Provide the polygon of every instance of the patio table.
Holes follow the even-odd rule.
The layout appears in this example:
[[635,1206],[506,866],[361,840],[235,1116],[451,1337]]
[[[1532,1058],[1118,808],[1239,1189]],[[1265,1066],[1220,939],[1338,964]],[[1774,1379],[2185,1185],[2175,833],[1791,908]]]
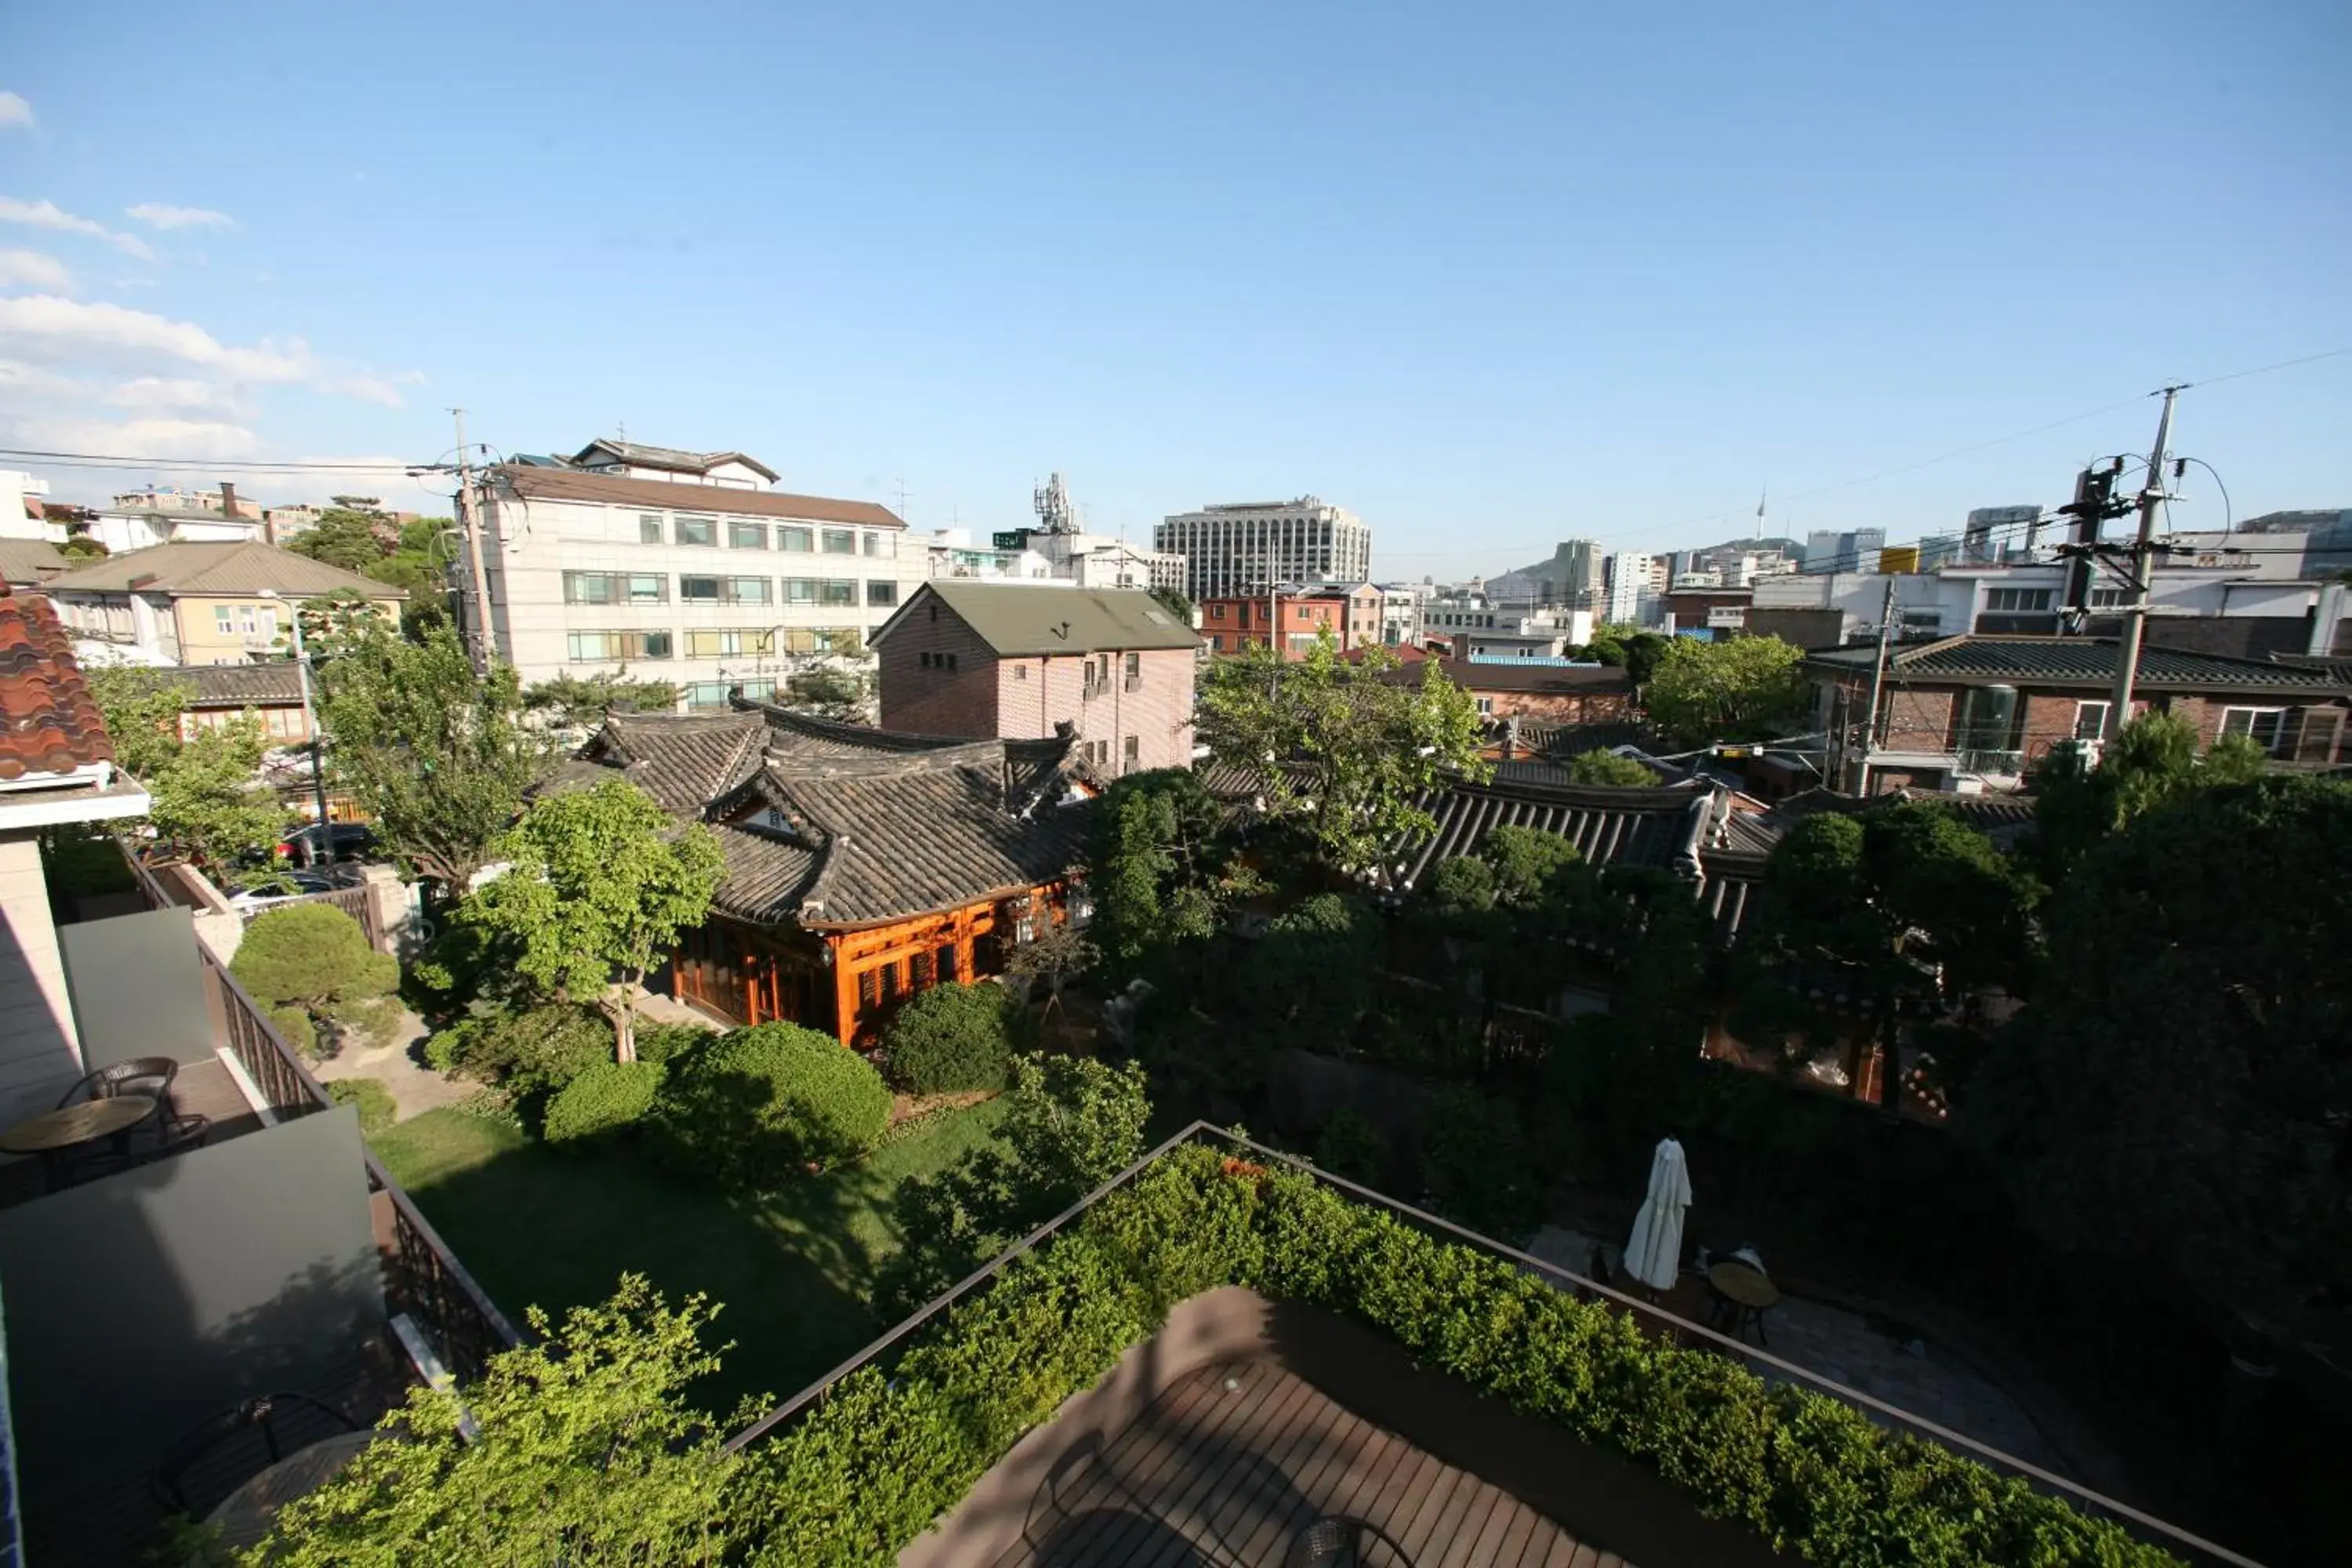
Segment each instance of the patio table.
[[64,1164],[59,1157],[79,1146],[108,1138],[125,1140],[131,1129],[154,1114],[160,1103],[155,1097],[141,1094],[124,1094],[104,1099],[87,1100],[34,1116],[0,1133],[0,1152],[43,1156],[48,1186],[54,1191],[59,1184]]
[[1763,1312],[1778,1301],[1780,1293],[1768,1277],[1743,1263],[1725,1262],[1713,1265],[1706,1278],[1717,1303],[1713,1316],[1718,1319],[1727,1311],[1731,1316],[1735,1339],[1743,1335],[1747,1326],[1754,1326],[1760,1344],[1769,1344],[1763,1323]]
[[221,1527],[227,1545],[239,1550],[253,1547],[268,1535],[278,1509],[330,1482],[380,1434],[371,1429],[340,1434],[306,1446],[251,1478],[214,1509],[206,1521]]

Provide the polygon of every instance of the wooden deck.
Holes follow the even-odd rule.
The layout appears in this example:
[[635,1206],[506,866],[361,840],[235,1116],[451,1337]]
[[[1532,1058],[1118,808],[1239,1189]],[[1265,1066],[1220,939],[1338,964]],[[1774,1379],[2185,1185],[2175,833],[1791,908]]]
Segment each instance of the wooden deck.
[[1389,1431],[1359,1417],[1271,1360],[1250,1360],[1213,1364],[1177,1380],[1144,1414],[1097,1452],[1072,1454],[1033,1500],[1021,1542],[997,1558],[995,1568],[1283,1568],[1297,1535],[1319,1518],[1348,1514],[1381,1527],[1403,1552],[1372,1548],[1360,1568],[1626,1568],[1620,1557],[1580,1542],[1549,1519],[1475,1476],[1441,1462]]

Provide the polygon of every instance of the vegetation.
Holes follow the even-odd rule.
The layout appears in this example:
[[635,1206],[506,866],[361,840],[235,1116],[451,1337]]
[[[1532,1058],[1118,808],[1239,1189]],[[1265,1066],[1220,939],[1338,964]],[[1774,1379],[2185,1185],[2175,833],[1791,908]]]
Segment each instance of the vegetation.
[[289,551],[363,575],[409,595],[415,601],[425,602],[441,593],[447,558],[447,539],[454,532],[452,519],[423,516],[402,525],[383,512],[366,508],[339,505],[324,511],[313,526],[287,542]]
[[761,1511],[743,1508],[752,1462],[722,1449],[725,1432],[753,1414],[749,1406],[717,1426],[688,1405],[686,1388],[719,1364],[700,1341],[719,1310],[694,1295],[674,1309],[639,1276],[625,1276],[609,1302],[573,1308],[558,1325],[536,1307],[529,1313],[534,1342],[495,1357],[487,1375],[462,1390],[413,1387],[401,1415],[404,1436],[372,1442],[339,1477],[280,1510],[269,1538],[245,1560],[274,1568],[404,1568],[423,1563],[723,1564],[760,1533]]
[[1382,1167],[1386,1159],[1386,1146],[1376,1127],[1353,1109],[1341,1108],[1327,1120],[1318,1138],[1313,1155],[1313,1164],[1330,1173],[1361,1184],[1377,1184],[1382,1178]]
[[340,770],[386,847],[461,898],[490,858],[492,845],[520,813],[527,789],[542,776],[549,761],[537,732],[522,721],[517,678],[511,667],[495,664],[487,678],[478,677],[455,629],[444,622],[425,629],[422,641],[408,643],[377,621],[326,666],[323,715]]
[[239,861],[265,859],[295,818],[257,777],[270,741],[257,717],[249,713],[224,726],[199,729],[191,740],[182,740],[181,716],[196,694],[193,683],[142,666],[94,666],[85,677],[103,718],[120,765],[148,787],[152,802],[149,819],[162,846],[218,871]]
[[240,983],[264,1007],[298,1009],[313,1026],[323,1022],[376,1037],[387,1037],[399,1016],[389,994],[398,982],[398,963],[390,955],[373,952],[358,922],[340,910],[324,903],[297,903],[272,910],[255,919],[246,929],[230,967]]
[[1662,781],[1658,773],[1643,763],[1605,749],[1594,749],[1572,757],[1567,766],[1571,782],[1583,785],[1622,787],[1649,787],[1658,785]]
[[105,558],[111,552],[102,541],[91,535],[83,534],[71,537],[58,546],[60,553],[68,559],[85,563]]
[[631,679],[625,670],[602,672],[583,678],[566,672],[529,687],[520,693],[525,710],[544,716],[549,722],[565,730],[591,729],[600,724],[607,711],[667,713],[676,710],[681,692],[675,683],[656,679]]
[[357,1109],[360,1130],[363,1135],[372,1135],[390,1128],[397,1121],[398,1110],[395,1100],[383,1080],[373,1078],[355,1078],[331,1080],[325,1085],[330,1099],[338,1104],[353,1104]]
[[1644,689],[1643,706],[1653,724],[1680,743],[1689,745],[1767,739],[1802,728],[1811,701],[1809,687],[1800,668],[1803,651],[1777,638],[1740,637],[1718,642],[1674,637],[1661,653]]
[[1586,656],[1605,666],[1625,668],[1637,688],[1648,685],[1663,655],[1676,639],[1629,625],[1611,624],[1597,628],[1590,644],[1582,650]]
[[1010,993],[993,983],[940,984],[920,994],[900,1010],[885,1034],[884,1050],[891,1082],[909,1093],[923,1094],[999,1089],[1004,1087],[1015,1049],[1015,1036],[1027,1020]]
[[1400,837],[1433,826],[1415,798],[1452,772],[1484,777],[1479,720],[1473,698],[1447,679],[1436,660],[1424,661],[1417,685],[1389,678],[1399,667],[1393,654],[1373,647],[1360,664],[1343,661],[1327,634],[1297,662],[1286,662],[1266,644],[1205,665],[1199,700],[1199,734],[1219,761],[1264,775],[1267,816],[1297,830],[1327,865],[1348,873],[1369,868]]
[[665,1068],[655,1061],[601,1061],[586,1068],[558,1090],[548,1103],[543,1121],[543,1136],[550,1144],[576,1144],[609,1137],[636,1123],[653,1109]]
[[1441,1089],[1432,1102],[1423,1156],[1423,1179],[1443,1210],[1475,1230],[1507,1241],[1522,1241],[1541,1219],[1541,1187],[1517,1110],[1506,1100],[1491,1100],[1473,1088],[1458,1085]]
[[874,1067],[830,1036],[784,1022],[736,1029],[674,1062],[661,1087],[648,1128],[656,1152],[670,1168],[691,1177],[741,1191],[773,1192],[816,1171],[853,1162],[873,1150],[887,1127],[891,1094]]
[[1126,775],[1106,789],[1093,814],[1092,874],[1087,888],[1096,905],[1094,941],[1115,967],[1130,971],[1148,952],[1163,945],[1206,939],[1218,930],[1231,903],[1261,886],[1241,863],[1236,847],[1225,834],[1223,812],[1190,769],[1167,769]]
[[1192,625],[1195,610],[1192,601],[1181,591],[1173,587],[1160,586],[1149,590],[1150,596],[1181,624],[1188,626]]
[[1087,932],[1066,921],[1048,925],[1031,941],[1017,947],[1006,961],[1005,973],[1013,978],[1032,983],[1043,982],[1047,991],[1049,1005],[1059,1003],[1069,982],[1096,966],[1101,952]]
[[494,847],[509,868],[467,898],[462,917],[467,922],[513,940],[520,973],[560,999],[601,1002],[614,1017],[618,1061],[635,1060],[635,991],[686,930],[702,922],[724,868],[716,837],[698,822],[679,828],[652,797],[630,784],[614,778],[587,790],[556,794],[536,802]]
[[84,671],[86,683],[100,711],[119,765],[144,783],[152,783],[179,753],[181,747],[181,716],[196,694],[194,685],[184,679],[145,666],[96,664]]
[[512,1010],[493,1005],[466,1014],[427,1039],[425,1059],[436,1070],[465,1076],[506,1090],[510,1098],[533,1104],[556,1092],[593,1066],[613,1060],[612,1035],[608,1025],[593,1010],[573,1004],[558,1003]]
[[2082,752],[2070,744],[2049,752],[2032,774],[2040,858],[2053,882],[2063,876],[2090,848],[2142,816],[2182,803],[2200,791],[2218,785],[2248,782],[2263,775],[2269,761],[2248,736],[2223,736],[2200,756],[2195,729],[2184,718],[2153,710],[2131,721],[2105,749],[2096,768],[2086,768]]
[[857,722],[865,721],[874,685],[869,676],[846,669],[820,668],[793,672],[783,681],[782,699],[792,708],[845,722]]

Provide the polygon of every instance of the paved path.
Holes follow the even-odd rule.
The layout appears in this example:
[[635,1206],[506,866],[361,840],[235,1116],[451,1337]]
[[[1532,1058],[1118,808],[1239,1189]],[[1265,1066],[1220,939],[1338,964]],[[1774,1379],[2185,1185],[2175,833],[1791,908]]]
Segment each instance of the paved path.
[[[1996,1386],[1915,1334],[1897,1339],[1856,1312],[1785,1295],[1765,1316],[1770,1352],[1820,1375],[2063,1476],[2072,1473],[2018,1405]],[[1545,1226],[1526,1247],[1534,1256],[1582,1275],[1589,1271],[1593,1238],[1567,1227]],[[1696,1321],[1703,1317],[1698,1282],[1686,1280],[1665,1304],[1668,1310]],[[1612,1260],[1622,1252],[1622,1238],[1609,1246]]]
[[460,1101],[477,1091],[480,1085],[439,1074],[424,1063],[423,1044],[430,1032],[414,1014],[404,1009],[391,1044],[369,1047],[348,1041],[334,1058],[311,1065],[312,1074],[322,1082],[370,1077],[383,1081],[394,1098],[399,1121]]

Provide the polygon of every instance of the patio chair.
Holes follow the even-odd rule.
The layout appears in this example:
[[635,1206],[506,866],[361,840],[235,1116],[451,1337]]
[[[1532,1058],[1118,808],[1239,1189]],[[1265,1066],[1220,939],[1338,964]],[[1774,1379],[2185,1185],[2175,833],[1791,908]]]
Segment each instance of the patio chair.
[[[180,1438],[158,1463],[152,1478],[155,1492],[164,1506],[199,1520],[253,1477],[316,1437],[297,1436],[290,1445],[284,1440],[284,1428],[298,1417],[313,1428],[320,1416],[337,1432],[360,1431],[360,1424],[326,1401],[295,1391],[256,1395],[212,1416]],[[258,1432],[265,1458],[257,1465],[248,1447],[241,1456],[231,1453],[247,1435]]]
[[179,1064],[173,1058],[152,1057],[123,1059],[89,1074],[67,1090],[58,1102],[58,1110],[81,1101],[108,1099],[125,1094],[147,1094],[157,1100],[159,1106],[168,1108],[170,1092]]
[[1283,1568],[1412,1568],[1412,1561],[1395,1541],[1370,1521],[1349,1516],[1329,1516],[1312,1522],[1294,1537]]

